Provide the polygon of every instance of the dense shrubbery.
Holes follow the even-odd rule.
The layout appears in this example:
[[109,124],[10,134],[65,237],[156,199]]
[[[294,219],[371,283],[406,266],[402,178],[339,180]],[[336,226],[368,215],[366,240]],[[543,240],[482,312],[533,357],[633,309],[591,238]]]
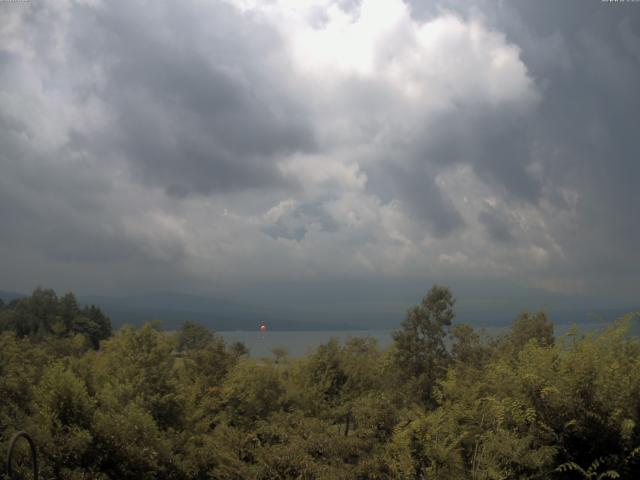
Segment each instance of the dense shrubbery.
[[554,340],[553,327],[544,314],[520,315],[506,335],[485,340],[469,326],[453,324],[453,298],[446,288],[434,287],[420,304],[409,311],[390,348],[381,351],[370,339],[353,338],[342,345],[332,340],[304,358],[288,359],[279,351],[277,361],[248,358],[241,345],[227,346],[220,337],[188,321],[177,334],[164,333],[154,323],[138,328],[123,327],[111,335],[108,319],[96,307],[79,308],[72,294],[58,299],[51,290],[37,290],[32,297],[0,306],[0,451],[5,451],[10,435],[21,428],[33,434],[41,453],[43,477],[50,479],[432,479],[640,478],[640,341],[627,333],[633,317],[622,319],[597,336],[574,333]]
[[100,341],[111,337],[111,324],[109,318],[104,315],[100,309],[94,306],[80,308],[74,295],[69,292],[59,299],[53,290],[38,288],[33,293],[31,297],[13,300],[6,306],[0,299],[0,331],[13,331],[18,338],[28,337],[33,340],[49,340],[53,338],[68,338],[78,334],[90,343],[93,348],[98,348]]

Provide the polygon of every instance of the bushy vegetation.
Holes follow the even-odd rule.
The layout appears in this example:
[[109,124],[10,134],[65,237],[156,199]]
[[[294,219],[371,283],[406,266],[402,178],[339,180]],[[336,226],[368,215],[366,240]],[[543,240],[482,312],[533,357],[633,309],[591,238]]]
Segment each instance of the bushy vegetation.
[[80,308],[71,293],[59,298],[50,290],[37,289],[32,296],[0,307],[0,451],[5,452],[11,434],[24,428],[34,436],[41,458],[42,479],[372,479],[563,479],[640,478],[640,342],[628,332],[634,317],[629,315],[598,334],[581,335],[576,331],[555,340],[552,325],[543,313],[520,315],[506,334],[487,340],[470,326],[454,324],[454,300],[448,288],[434,286],[418,306],[410,309],[388,348],[382,351],[370,338],[353,338],[342,344],[333,339],[304,358],[290,359],[284,350],[274,351],[275,359],[250,359],[242,345],[226,345],[222,338],[199,325],[187,321],[178,333],[165,333],[153,322],[139,328],[123,327],[112,334],[108,319],[96,307]]

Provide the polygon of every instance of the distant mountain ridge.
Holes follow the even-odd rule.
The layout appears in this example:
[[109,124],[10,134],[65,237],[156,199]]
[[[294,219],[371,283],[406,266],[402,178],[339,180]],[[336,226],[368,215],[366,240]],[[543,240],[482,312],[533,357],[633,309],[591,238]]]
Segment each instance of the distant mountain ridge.
[[[141,294],[122,296],[88,295],[76,295],[80,305],[96,305],[111,319],[114,329],[126,324],[139,325],[152,320],[159,320],[167,330],[177,329],[185,320],[195,321],[217,331],[256,330],[261,322],[265,322],[271,330],[350,330],[359,328],[348,322],[340,322],[309,320],[294,320],[294,313],[276,312],[272,309],[251,305],[244,305],[219,297],[207,297],[171,292],[151,292]],[[30,294],[0,290],[0,299],[7,303],[11,300],[28,297]]]
[[155,292],[121,297],[93,296],[79,296],[79,301],[84,304],[94,304],[100,307],[112,320],[114,327],[126,324],[138,325],[150,320],[160,320],[167,329],[176,329],[186,320],[196,321],[216,331],[256,330],[261,322],[265,322],[272,330],[346,330],[355,328],[352,324],[341,322],[312,321],[296,320],[285,314],[279,314],[269,309],[253,305],[242,305],[226,299],[213,297],[209,298],[195,295],[169,292]]
[[[361,311],[341,311],[340,305],[328,305],[328,311],[319,311],[310,306],[292,304],[263,306],[246,301],[215,296],[210,297],[172,292],[151,292],[121,296],[78,295],[78,302],[83,305],[94,304],[111,318],[113,327],[117,328],[125,324],[140,325],[147,321],[159,319],[167,330],[175,330],[186,320],[198,322],[216,331],[256,330],[261,322],[265,322],[270,330],[307,331],[333,330],[338,331],[378,329],[394,329],[398,327],[409,305],[395,313],[376,311],[375,305],[362,304]],[[550,319],[556,324],[584,324],[610,321],[637,308],[583,308],[548,309]],[[484,311],[459,309],[453,323],[467,323],[475,326],[504,326],[510,324],[520,311],[504,310]],[[0,290],[0,298],[6,303],[14,299],[26,297],[24,293]]]
[[0,297],[3,301],[8,303],[12,300],[26,297],[27,295],[21,293],[15,292],[10,291],[0,290]]

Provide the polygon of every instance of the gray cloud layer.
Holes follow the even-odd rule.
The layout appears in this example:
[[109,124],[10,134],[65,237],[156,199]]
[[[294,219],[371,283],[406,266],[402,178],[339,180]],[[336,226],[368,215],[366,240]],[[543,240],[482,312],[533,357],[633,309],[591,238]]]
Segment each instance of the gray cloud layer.
[[[89,292],[155,289],[253,291],[281,282],[343,282],[347,290],[363,279],[396,279],[398,286],[420,280],[460,282],[470,292],[475,282],[514,283],[536,296],[540,291],[630,303],[638,299],[640,226],[637,217],[640,149],[636,133],[640,108],[640,6],[593,1],[435,2],[347,2],[319,0],[316,6],[289,8],[282,2],[51,2],[4,6],[0,24],[0,258],[6,266],[0,274],[0,287],[26,290],[39,283]],[[284,288],[275,302],[287,302]]]

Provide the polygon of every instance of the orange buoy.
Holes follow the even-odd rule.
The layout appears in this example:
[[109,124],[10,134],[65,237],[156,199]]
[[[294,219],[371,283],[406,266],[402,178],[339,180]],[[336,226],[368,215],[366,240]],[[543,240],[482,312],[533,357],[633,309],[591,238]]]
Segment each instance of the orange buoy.
[[259,331],[262,333],[266,332],[267,331],[267,327],[265,323],[263,322],[262,321],[259,327]]

